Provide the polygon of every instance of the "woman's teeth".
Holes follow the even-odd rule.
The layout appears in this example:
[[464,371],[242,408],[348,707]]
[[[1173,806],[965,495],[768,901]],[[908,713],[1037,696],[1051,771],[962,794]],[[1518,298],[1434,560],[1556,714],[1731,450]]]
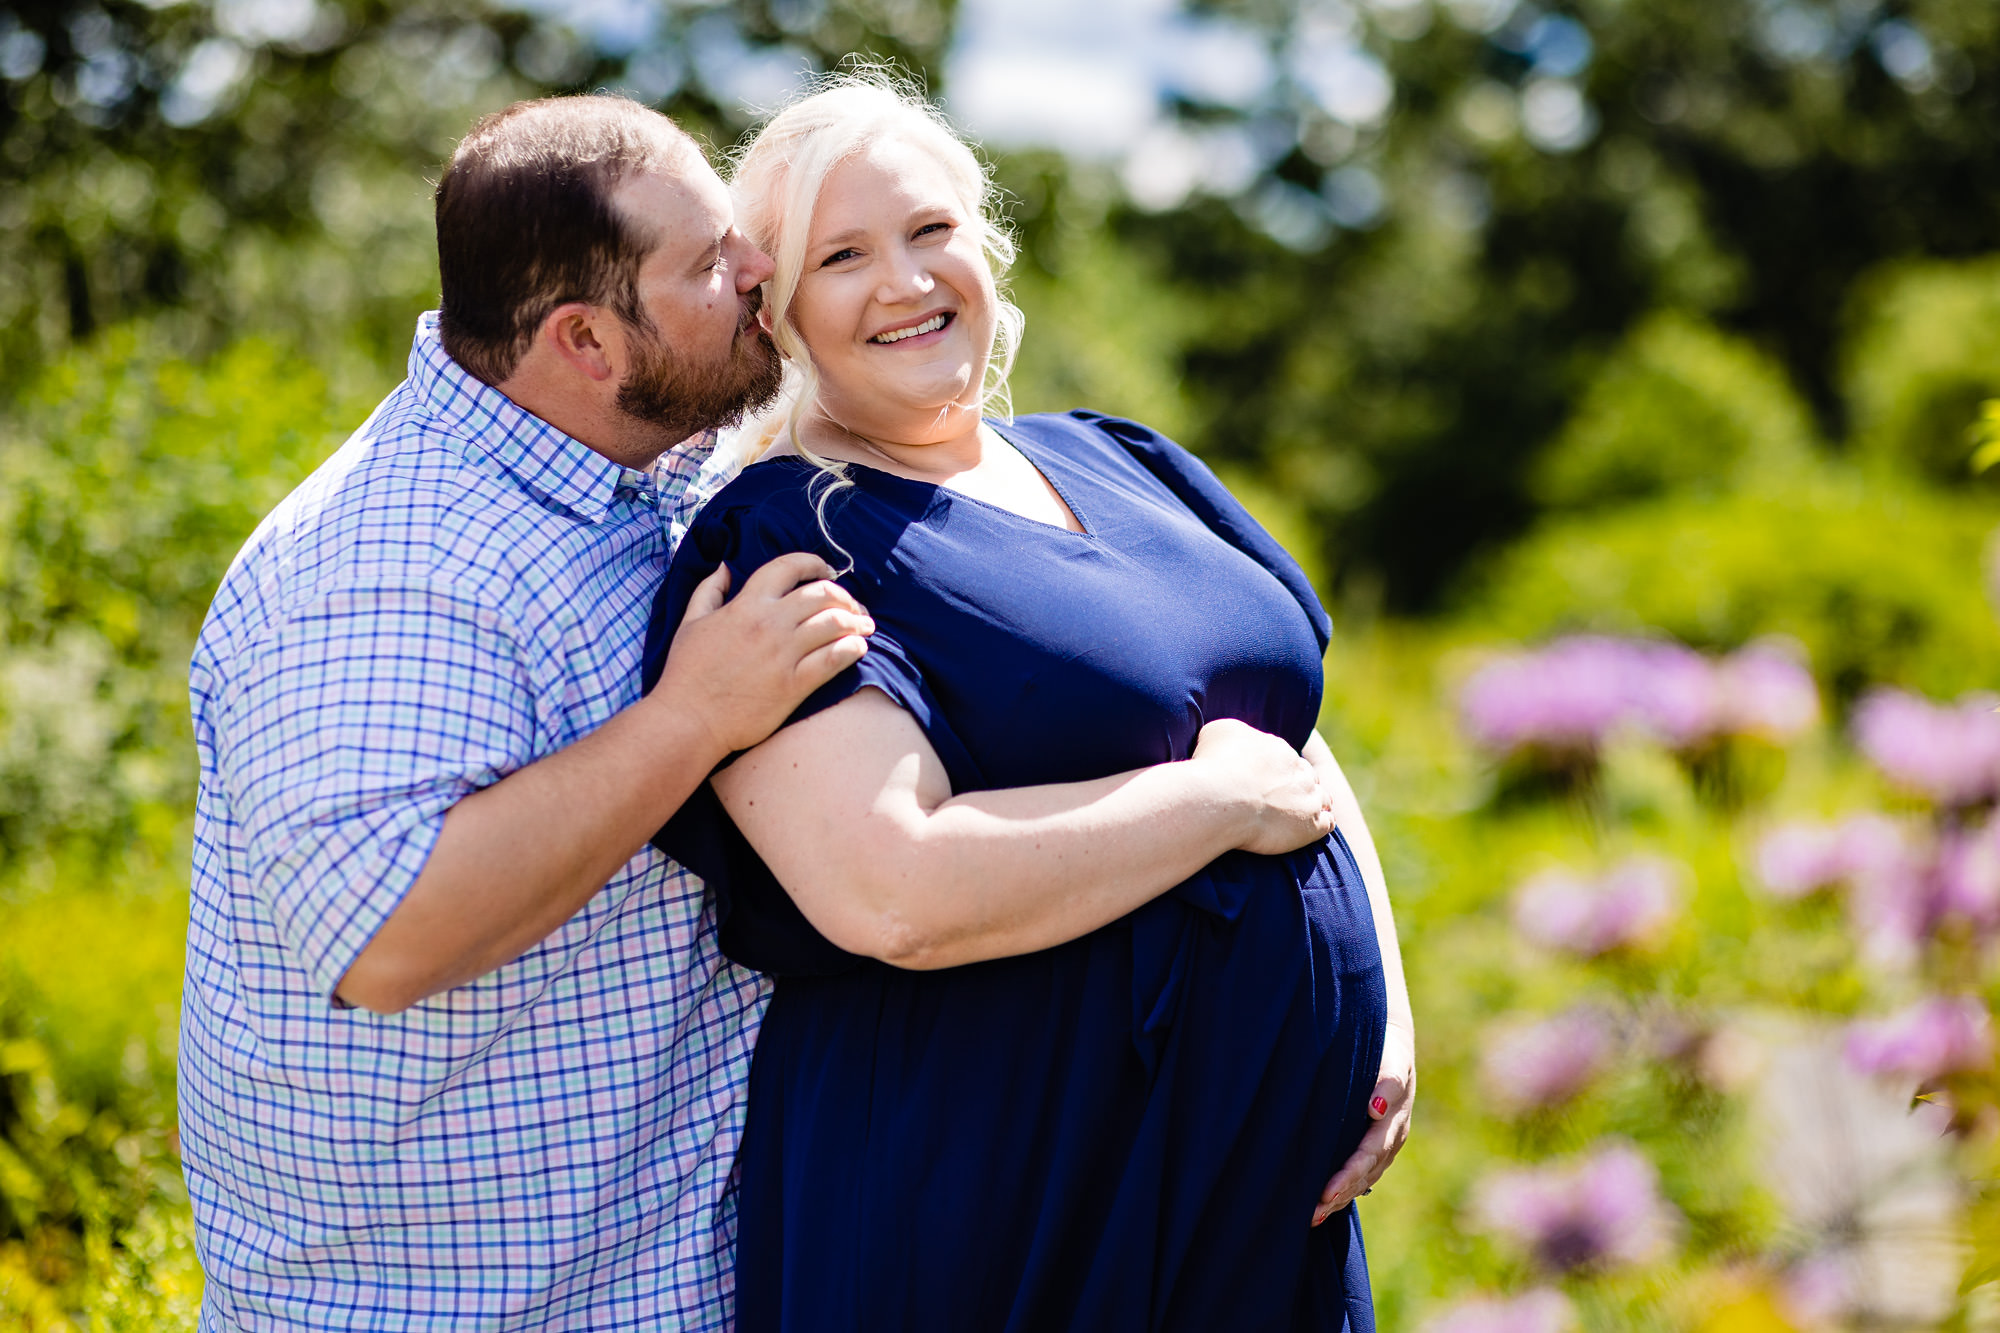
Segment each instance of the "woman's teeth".
[[876,343],[885,344],[897,342],[907,338],[935,331],[942,328],[947,321],[948,315],[941,313],[920,324],[878,335],[870,340]]

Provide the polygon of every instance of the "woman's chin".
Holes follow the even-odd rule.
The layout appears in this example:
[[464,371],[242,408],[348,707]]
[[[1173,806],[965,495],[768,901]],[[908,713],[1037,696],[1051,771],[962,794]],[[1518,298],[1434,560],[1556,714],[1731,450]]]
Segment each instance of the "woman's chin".
[[[845,422],[864,435],[898,439],[907,432],[899,426],[928,430],[943,421],[976,421],[980,414],[980,393],[968,373],[915,384],[902,379],[885,382],[879,378],[869,384],[854,386],[857,391],[822,395],[832,418]],[[860,422],[874,422],[878,429],[866,429]]]

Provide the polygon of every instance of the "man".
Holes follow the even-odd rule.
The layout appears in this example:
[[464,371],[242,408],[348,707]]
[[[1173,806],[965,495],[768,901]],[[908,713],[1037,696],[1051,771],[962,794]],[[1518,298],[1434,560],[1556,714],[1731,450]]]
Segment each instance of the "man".
[[651,695],[638,699],[638,666],[650,599],[686,515],[725,478],[707,444],[667,451],[772,396],[779,362],[755,315],[769,261],[733,229],[727,193],[690,140],[660,116],[617,98],[578,98],[516,106],[477,125],[437,189],[443,312],[420,322],[406,380],[342,449],[259,527],[221,585],[194,658],[191,690],[202,766],[181,1058],[183,1146],[208,1286],[203,1328],[695,1328],[725,1323],[730,1230],[725,1193],[763,982],[719,956],[697,881],[642,844],[728,752],[761,741],[808,692],[860,656],[871,624],[816,557],[774,560],[729,601],[713,586]]
[[[442,308],[419,321],[407,378],[359,431],[258,528],[223,581],[193,657],[191,689],[201,768],[181,1053],[182,1145],[207,1285],[203,1330],[711,1330],[728,1326],[733,1206],[728,1186],[765,982],[720,956],[700,883],[645,842],[726,755],[762,741],[809,692],[863,655],[872,623],[816,556],[780,556],[731,592],[722,576],[703,586],[652,693],[638,697],[639,662],[651,599],[689,515],[728,477],[708,432],[773,394],[779,367],[757,313],[770,262],[734,230],[727,192],[690,140],[661,116],[616,97],[578,97],[520,104],[480,122],[455,153],[436,191]],[[1224,848],[1281,818],[1307,829],[1326,816],[1317,780],[1281,742],[1266,740],[1171,786],[1173,794],[1128,817],[1083,809],[1093,828],[1142,823],[1155,840]],[[1357,1193],[1402,1140],[1400,1127],[1329,1189]]]

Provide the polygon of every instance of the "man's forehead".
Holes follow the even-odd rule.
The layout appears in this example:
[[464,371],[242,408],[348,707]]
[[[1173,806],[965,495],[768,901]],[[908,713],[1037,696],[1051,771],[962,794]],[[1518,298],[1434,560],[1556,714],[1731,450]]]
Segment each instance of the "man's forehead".
[[687,251],[691,256],[711,246],[732,224],[733,213],[727,188],[698,152],[691,150],[669,164],[635,171],[621,182],[614,197],[616,205],[635,224],[652,232],[658,247]]

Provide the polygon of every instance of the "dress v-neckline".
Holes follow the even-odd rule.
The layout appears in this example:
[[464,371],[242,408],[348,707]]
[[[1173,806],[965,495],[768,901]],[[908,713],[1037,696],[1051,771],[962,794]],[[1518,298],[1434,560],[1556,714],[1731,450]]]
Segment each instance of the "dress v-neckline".
[[[1070,493],[1018,439],[1004,431],[995,422],[987,421],[987,425],[1022,457],[1058,499],[1078,525],[1075,529],[1032,516],[945,484],[918,479],[866,463],[839,459],[843,466],[855,468],[901,483],[948,495],[955,501],[962,501],[1029,526],[1095,542],[1099,539],[1090,521],[1077,506]],[[795,453],[781,456],[796,459],[808,466],[813,465]]]

